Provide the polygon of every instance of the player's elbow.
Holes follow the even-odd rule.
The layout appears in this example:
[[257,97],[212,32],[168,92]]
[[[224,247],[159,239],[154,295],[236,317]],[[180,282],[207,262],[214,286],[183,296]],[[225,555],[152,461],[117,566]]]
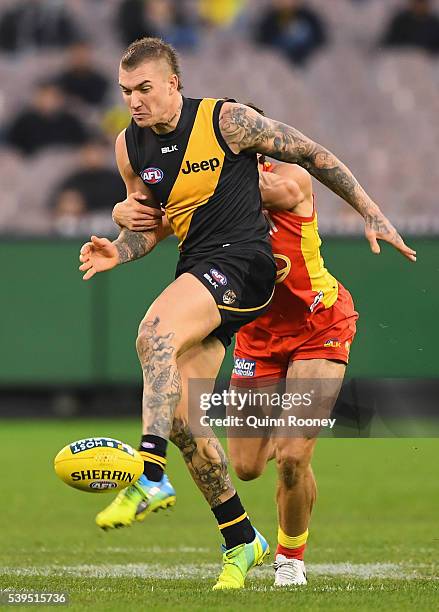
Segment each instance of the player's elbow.
[[298,185],[293,181],[285,180],[281,186],[275,192],[267,193],[265,199],[263,198],[264,207],[270,210],[290,211],[297,207],[300,203],[304,201],[304,195]]

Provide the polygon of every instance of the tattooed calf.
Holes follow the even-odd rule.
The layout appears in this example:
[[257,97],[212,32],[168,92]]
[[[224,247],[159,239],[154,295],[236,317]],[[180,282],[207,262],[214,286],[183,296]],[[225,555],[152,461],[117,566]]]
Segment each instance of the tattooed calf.
[[177,368],[175,350],[172,341],[174,336],[173,332],[161,335],[158,330],[161,318],[157,317],[153,320],[146,320],[141,324],[136,345],[143,372],[144,385],[142,406],[145,425],[148,433],[167,439],[170,432],[175,410],[181,398],[181,378]]
[[175,418],[170,438],[173,443],[179,448],[193,478],[206,500],[212,509],[233,496],[235,492],[228,473],[226,457],[220,443],[211,431],[211,437],[195,439],[188,423],[180,418]]

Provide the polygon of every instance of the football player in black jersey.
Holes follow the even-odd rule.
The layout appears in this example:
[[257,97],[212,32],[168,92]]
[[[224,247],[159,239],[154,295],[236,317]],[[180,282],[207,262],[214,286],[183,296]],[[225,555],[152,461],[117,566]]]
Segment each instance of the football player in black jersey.
[[[374,253],[379,253],[378,239],[386,240],[413,261],[416,256],[347,168],[334,155],[293,128],[260,115],[248,106],[221,100],[194,100],[183,98],[177,54],[170,46],[157,39],[146,38],[131,44],[121,60],[119,80],[123,95],[133,117],[131,127],[120,134],[116,142],[116,159],[127,188],[127,201],[159,202],[166,210],[172,229],[180,241],[180,259],[175,280],[151,305],[139,327],[137,349],[143,372],[143,434],[140,447],[145,463],[145,473],[135,485],[121,492],[116,500],[97,517],[97,524],[106,529],[144,519],[149,512],[174,503],[175,493],[165,474],[166,449],[173,425],[177,405],[187,406],[187,387],[181,384],[201,369],[206,377],[214,382],[224,355],[224,348],[238,328],[262,314],[270,302],[275,278],[275,266],[269,250],[258,188],[257,153],[303,166],[316,178],[340,196],[364,217],[366,236]],[[227,474],[224,452],[213,436],[206,463],[206,487],[209,491],[211,506],[225,540],[224,566],[215,588],[241,588],[249,568],[261,563],[268,552],[268,543],[252,526]],[[81,270],[86,281],[95,274],[144,256],[153,249],[165,230],[160,224],[146,233],[123,229],[115,242],[94,236],[80,249]],[[189,443],[185,432],[189,415],[179,413],[180,424],[172,435],[179,446]]]

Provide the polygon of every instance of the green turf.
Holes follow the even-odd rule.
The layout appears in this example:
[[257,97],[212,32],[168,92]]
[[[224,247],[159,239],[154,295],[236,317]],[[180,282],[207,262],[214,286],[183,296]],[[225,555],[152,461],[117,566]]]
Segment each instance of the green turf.
[[[97,435],[113,436],[135,444],[138,438],[138,424],[133,421],[35,421],[1,421],[0,455],[3,491],[1,517],[0,588],[69,591],[71,600],[70,609],[127,610],[240,610],[299,605],[305,610],[437,610],[439,597],[437,561],[439,549],[438,519],[439,499],[437,451],[439,441],[432,439],[326,439],[319,442],[315,455],[314,468],[319,484],[319,498],[313,518],[307,556],[310,580],[308,588],[280,593],[271,589],[272,577],[268,570],[254,570],[245,593],[210,593],[220,559],[220,538],[212,515],[187,475],[181,459],[173,449],[170,453],[168,473],[177,490],[177,506],[172,512],[153,515],[144,524],[107,533],[101,532],[94,526],[94,515],[111,500],[111,494],[86,494],[69,488],[56,478],[52,468],[53,457],[61,447],[75,439]],[[240,495],[254,523],[267,536],[274,550],[276,537],[275,482],[274,466],[270,465],[261,480],[237,484]],[[323,565],[349,563],[361,570],[360,564],[386,564],[380,577],[367,578],[370,565],[364,565],[365,578],[350,574],[326,575]],[[23,575],[26,568],[35,575]]]

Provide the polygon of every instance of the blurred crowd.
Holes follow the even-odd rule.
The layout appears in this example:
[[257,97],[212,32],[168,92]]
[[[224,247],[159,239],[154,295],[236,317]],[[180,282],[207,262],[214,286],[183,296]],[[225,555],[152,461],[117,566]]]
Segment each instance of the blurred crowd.
[[[406,232],[438,232],[436,213],[439,176],[426,161],[434,158],[439,144],[438,110],[439,104],[439,0],[0,0],[0,235],[56,233],[67,236],[97,232],[115,232],[110,213],[114,203],[124,198],[124,187],[115,167],[113,147],[115,136],[130,120],[121,102],[117,84],[118,59],[124,47],[141,36],[161,36],[181,52],[186,96],[230,97],[256,102],[267,114],[291,124],[332,149],[348,163],[372,195]],[[332,233],[355,233],[362,226],[354,211],[317,185],[321,227]]]

